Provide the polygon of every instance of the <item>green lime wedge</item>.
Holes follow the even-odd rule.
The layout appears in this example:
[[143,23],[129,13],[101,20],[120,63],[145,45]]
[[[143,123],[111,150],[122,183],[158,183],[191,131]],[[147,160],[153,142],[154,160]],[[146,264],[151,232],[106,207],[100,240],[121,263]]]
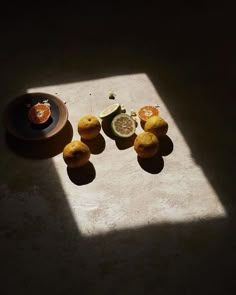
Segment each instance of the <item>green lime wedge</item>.
[[100,118],[103,119],[107,119],[115,116],[119,111],[121,107],[119,103],[114,103],[116,104],[113,104],[104,109],[99,115]]

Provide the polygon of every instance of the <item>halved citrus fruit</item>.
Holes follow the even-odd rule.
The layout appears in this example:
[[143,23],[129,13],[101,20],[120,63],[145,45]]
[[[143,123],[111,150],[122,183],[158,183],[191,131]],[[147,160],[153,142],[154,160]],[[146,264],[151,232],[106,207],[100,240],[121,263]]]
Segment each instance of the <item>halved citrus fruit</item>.
[[115,135],[122,138],[127,138],[132,136],[135,132],[136,126],[135,122],[132,118],[132,117],[124,113],[122,113],[115,116],[112,121],[111,124],[112,129]]
[[104,109],[99,115],[100,118],[103,119],[107,119],[112,117],[116,115],[119,111],[121,107],[119,103],[114,103],[116,104],[113,104]]
[[45,104],[41,103],[38,103],[36,104],[30,108],[28,115],[29,116],[29,120],[34,124],[42,124],[46,122],[49,118],[51,114],[51,111],[49,106]]
[[151,117],[155,115],[158,115],[159,114],[159,110],[156,107],[152,106],[143,106],[143,107],[139,109],[138,114],[139,117],[141,121],[145,122]]

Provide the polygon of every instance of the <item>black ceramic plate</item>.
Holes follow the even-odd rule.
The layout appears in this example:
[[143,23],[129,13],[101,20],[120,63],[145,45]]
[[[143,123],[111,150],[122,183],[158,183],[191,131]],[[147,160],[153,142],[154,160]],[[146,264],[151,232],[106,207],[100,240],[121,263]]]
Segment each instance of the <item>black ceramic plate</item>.
[[[18,138],[26,140],[37,140],[46,139],[51,137],[58,133],[65,125],[68,118],[68,114],[67,109],[64,103],[58,98],[50,94],[44,93],[29,93],[16,98],[8,104],[4,113],[4,122],[5,126],[9,133],[13,135]],[[51,116],[47,122],[43,124],[37,125],[31,123],[28,117],[29,107],[37,103],[41,103],[47,99],[51,106]]]

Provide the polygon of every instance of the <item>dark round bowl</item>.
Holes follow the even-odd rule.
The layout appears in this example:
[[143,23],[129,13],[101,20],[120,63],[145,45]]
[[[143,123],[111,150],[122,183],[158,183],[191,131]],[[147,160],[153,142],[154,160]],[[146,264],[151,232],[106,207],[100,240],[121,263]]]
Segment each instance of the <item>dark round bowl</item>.
[[[66,123],[68,119],[68,112],[66,107],[64,103],[57,97],[53,95],[46,93],[28,93],[17,97],[8,104],[4,112],[3,117],[3,122],[8,132],[12,135],[20,139],[27,140],[41,140],[50,138],[55,135],[62,130]],[[49,102],[51,107],[51,115],[49,119],[45,123],[41,124],[34,124],[30,122],[28,115],[29,110],[31,106],[37,103],[43,103],[46,99]]]

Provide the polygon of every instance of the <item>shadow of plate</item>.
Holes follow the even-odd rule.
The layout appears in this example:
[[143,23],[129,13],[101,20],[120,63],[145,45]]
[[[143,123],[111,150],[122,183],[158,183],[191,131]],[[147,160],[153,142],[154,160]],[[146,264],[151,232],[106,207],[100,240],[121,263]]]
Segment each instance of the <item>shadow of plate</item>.
[[71,124],[68,120],[63,129],[58,133],[52,137],[48,139],[33,141],[19,139],[7,132],[5,135],[6,142],[10,150],[21,157],[35,159],[45,159],[53,157],[61,153],[64,149],[65,145],[72,141],[73,133],[73,129]]

